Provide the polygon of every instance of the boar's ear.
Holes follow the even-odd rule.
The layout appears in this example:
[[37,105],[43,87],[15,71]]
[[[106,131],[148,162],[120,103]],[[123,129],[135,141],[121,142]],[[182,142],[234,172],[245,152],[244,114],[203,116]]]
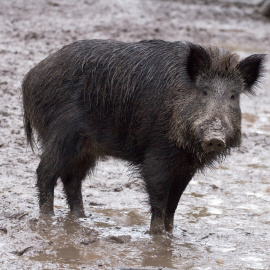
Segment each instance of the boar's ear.
[[210,67],[211,62],[210,57],[206,50],[202,47],[201,46],[190,43],[189,42],[189,47],[190,49],[187,58],[187,72],[189,76],[192,81],[195,81],[197,76],[201,73],[203,72]]
[[264,67],[264,63],[266,60],[266,54],[254,54],[244,59],[238,64],[238,68],[240,71],[243,78],[248,92],[252,93],[252,87],[256,85],[259,81],[260,77],[262,76]]

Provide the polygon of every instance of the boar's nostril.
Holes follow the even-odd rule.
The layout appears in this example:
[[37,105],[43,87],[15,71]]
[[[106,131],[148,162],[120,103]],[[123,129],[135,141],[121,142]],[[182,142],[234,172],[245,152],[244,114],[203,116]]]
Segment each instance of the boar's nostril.
[[223,152],[221,151],[225,150],[226,146],[225,142],[221,139],[217,138],[214,138],[210,139],[205,139],[202,143],[202,147],[204,151],[208,153],[209,152]]

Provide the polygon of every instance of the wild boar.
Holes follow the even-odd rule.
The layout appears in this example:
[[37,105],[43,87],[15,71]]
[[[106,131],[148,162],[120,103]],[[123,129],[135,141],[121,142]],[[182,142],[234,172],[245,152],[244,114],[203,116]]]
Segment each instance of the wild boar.
[[221,161],[229,152],[231,148],[239,146],[241,139],[241,114],[239,99],[242,93],[252,94],[262,74],[265,58],[264,54],[254,54],[240,61],[237,55],[229,51],[215,47],[207,47],[185,42],[168,42],[160,40],[153,40],[128,43],[109,40],[83,40],[66,46],[52,54],[38,64],[25,76],[22,87],[25,129],[28,141],[33,148],[35,131],[42,150],[41,160],[37,170],[37,186],[39,194],[40,213],[53,214],[54,188],[59,177],[62,181],[71,212],[78,216],[84,216],[83,202],[81,193],[82,181],[93,168],[100,157],[109,156],[125,160],[137,169],[144,181],[152,213],[150,233],[157,234],[173,229],[174,214],[181,196],[186,187],[196,172],[210,166],[216,161]]

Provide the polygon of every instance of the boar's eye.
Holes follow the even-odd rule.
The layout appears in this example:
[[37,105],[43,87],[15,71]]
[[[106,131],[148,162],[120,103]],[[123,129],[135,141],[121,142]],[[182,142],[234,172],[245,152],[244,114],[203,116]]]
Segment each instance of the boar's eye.
[[209,95],[208,94],[208,93],[205,89],[203,92],[204,97],[205,96]]
[[231,100],[235,100],[236,98],[235,94],[232,94],[231,96]]

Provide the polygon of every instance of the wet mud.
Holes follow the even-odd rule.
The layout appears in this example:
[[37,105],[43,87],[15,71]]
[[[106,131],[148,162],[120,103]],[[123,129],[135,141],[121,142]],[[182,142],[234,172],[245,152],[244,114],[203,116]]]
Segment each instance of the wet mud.
[[270,269],[270,65],[268,60],[265,75],[255,97],[243,97],[241,101],[243,116],[243,145],[234,151],[222,164],[217,164],[215,168],[196,175],[183,195],[177,211],[174,232],[163,236],[152,236],[148,234],[150,219],[149,208],[141,179],[132,173],[125,162],[111,159],[100,162],[93,174],[86,179],[83,185],[83,196],[87,218],[74,219],[69,214],[60,182],[55,190],[55,216],[47,219],[39,217],[35,180],[35,171],[39,161],[39,153],[33,154],[25,142],[23,127],[20,86],[24,75],[28,70],[50,53],[73,40],[99,38],[132,41],[144,39],[185,40],[206,44],[212,44],[235,50],[242,58],[253,53],[270,53],[270,21],[259,14],[257,4],[261,1],[179,1],[105,0],[101,1],[87,0],[39,1],[1,0],[0,21],[0,233],[0,269],[7,269],[257,269]]

